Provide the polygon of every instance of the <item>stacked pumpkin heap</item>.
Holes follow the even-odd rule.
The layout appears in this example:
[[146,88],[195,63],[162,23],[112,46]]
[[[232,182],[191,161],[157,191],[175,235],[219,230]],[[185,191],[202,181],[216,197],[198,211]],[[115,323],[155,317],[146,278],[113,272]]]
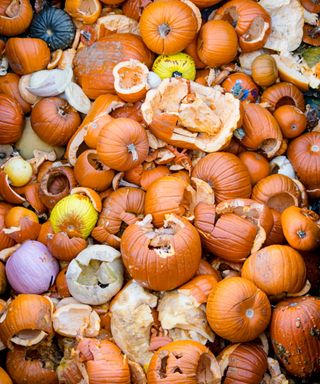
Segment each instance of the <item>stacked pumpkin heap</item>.
[[0,91],[0,351],[0,382],[7,384],[104,384],[220,384],[310,383],[320,375],[320,302],[319,298],[320,190],[320,116],[319,101],[320,69],[319,0],[229,0],[74,0],[58,1],[0,0]]

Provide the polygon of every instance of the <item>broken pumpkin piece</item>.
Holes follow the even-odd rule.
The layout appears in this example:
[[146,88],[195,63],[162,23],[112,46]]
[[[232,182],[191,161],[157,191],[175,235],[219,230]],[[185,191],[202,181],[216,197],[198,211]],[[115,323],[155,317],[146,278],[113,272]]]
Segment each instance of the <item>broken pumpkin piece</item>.
[[240,106],[239,101],[230,93],[225,94],[223,90],[219,85],[212,88],[201,85],[195,82],[186,80],[181,78],[171,78],[169,79],[164,79],[158,88],[147,92],[146,98],[141,108],[144,119],[153,134],[160,139],[168,143],[182,148],[193,149],[198,149],[207,152],[212,152],[217,151],[231,139],[233,131],[235,130],[240,119]]

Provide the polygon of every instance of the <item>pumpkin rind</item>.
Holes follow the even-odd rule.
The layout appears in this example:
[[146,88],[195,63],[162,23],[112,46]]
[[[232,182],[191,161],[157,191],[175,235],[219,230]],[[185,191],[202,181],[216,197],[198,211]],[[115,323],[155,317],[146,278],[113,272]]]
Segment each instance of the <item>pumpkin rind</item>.
[[0,144],[14,144],[20,137],[22,133],[24,122],[24,115],[22,109],[16,100],[9,96],[4,94],[0,94]]
[[284,82],[280,82],[269,87],[262,93],[261,98],[261,103],[268,103],[270,111],[274,112],[273,111],[283,105],[293,105],[302,111],[305,111],[305,103],[303,95],[301,91],[294,85],[290,83]]
[[[1,13],[0,18],[0,34],[7,36],[13,36],[18,35],[26,31],[30,24],[33,16],[33,12],[32,7],[29,0],[19,0],[16,5],[19,7],[18,12],[13,12],[16,13],[13,17],[7,16],[7,12]],[[10,7],[11,3],[9,0],[8,4]],[[1,6],[2,9],[2,3]]]

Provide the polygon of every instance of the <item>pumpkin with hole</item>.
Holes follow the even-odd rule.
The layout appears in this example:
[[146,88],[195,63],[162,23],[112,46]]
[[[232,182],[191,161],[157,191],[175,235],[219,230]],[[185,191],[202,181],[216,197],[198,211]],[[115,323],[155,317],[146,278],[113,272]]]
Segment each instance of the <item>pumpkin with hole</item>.
[[134,120],[126,118],[113,119],[113,120],[102,128],[99,135],[97,147],[98,156],[102,163],[113,169],[120,171],[126,171],[142,163],[147,157],[149,146],[147,135],[145,129],[139,123]]
[[83,24],[94,24],[99,17],[101,13],[102,8],[101,4],[99,0],[66,0],[65,5],[65,10],[74,20],[83,22]]
[[251,281],[268,295],[275,296],[282,296],[288,294],[295,294],[301,291],[304,287],[306,280],[306,269],[304,261],[301,255],[291,247],[283,245],[271,245],[261,249],[257,252],[252,254],[245,262],[242,268],[241,276]]
[[166,55],[175,54],[181,51],[192,41],[196,34],[198,29],[198,21],[196,15],[190,6],[183,2],[178,0],[160,0],[148,5],[143,11],[140,20],[140,30],[142,38],[144,42],[150,50],[158,54],[162,54]]
[[270,167],[269,163],[265,157],[256,152],[244,151],[238,155],[239,158],[244,164],[247,168],[250,176],[252,187],[260,180],[269,175],[270,171]]
[[290,206],[283,211],[281,215],[281,222],[283,230],[284,235],[286,239],[290,246],[298,250],[307,251],[312,250],[316,248],[320,245],[320,219],[319,215],[315,212],[311,210],[305,208],[301,208],[293,206]]
[[273,348],[277,357],[288,372],[296,377],[305,379],[320,373],[320,367],[319,363],[320,357],[320,341],[319,337],[320,331],[320,319],[319,315],[320,309],[320,298],[309,296],[304,297],[294,298],[282,301],[276,306],[273,312],[270,328],[270,332]]
[[6,44],[6,54],[9,64],[11,68],[16,74],[23,75],[31,73],[36,71],[41,70],[46,68],[50,61],[50,51],[47,45],[43,40],[36,38],[10,38]]
[[276,63],[274,59],[271,55],[267,54],[262,54],[255,58],[252,63],[251,69],[252,73],[252,77],[256,84],[262,87],[266,87],[270,86],[275,83],[278,77],[278,71]]
[[67,144],[67,143],[80,124],[81,120],[79,113],[69,105],[67,101],[58,97],[47,97],[49,98],[44,98],[37,103],[32,110],[31,117],[31,122],[32,128],[41,139],[48,144],[55,146],[59,146]]
[[136,59],[150,67],[153,61],[153,56],[145,45],[140,37],[136,35],[128,33],[114,33],[99,40],[91,45],[78,50],[74,59],[74,73],[78,83],[82,88],[84,92],[89,98],[94,99],[101,95],[108,93],[115,93],[114,86],[113,68],[117,63],[131,59]]
[[0,94],[0,144],[13,144],[18,141],[22,133],[23,128],[24,124],[24,116],[22,108],[14,98],[8,95],[4,94]]
[[292,105],[296,107],[302,111],[305,111],[305,103],[304,99],[303,94],[295,85],[287,82],[281,82],[273,85],[269,87],[262,93],[261,98],[261,103],[267,103],[269,109],[272,113],[278,108],[284,105]]
[[23,110],[24,113],[29,113],[31,110],[31,105],[24,100],[21,95],[19,89],[19,82],[20,78],[17,74],[13,73],[8,73],[5,75],[0,77],[0,93],[3,93],[14,98],[20,105]]
[[306,129],[307,125],[307,119],[304,113],[299,109],[292,105],[284,105],[275,110],[273,115],[277,121],[284,137],[291,139],[296,137],[302,134],[302,132]]
[[31,22],[33,16],[33,12],[32,7],[29,0],[22,0],[18,1],[2,1],[2,4],[0,6],[1,11],[0,14],[0,34],[7,36],[15,36],[25,32],[28,28]]
[[145,7],[153,1],[151,0],[126,0],[122,6],[122,10],[124,14],[125,15],[137,21],[139,21],[140,18]]
[[271,305],[265,293],[258,288],[250,281],[241,277],[231,277],[217,283],[216,287],[209,295],[207,306],[207,318],[210,325],[214,332],[220,336],[232,342],[242,342],[254,340],[257,337],[265,330],[269,323],[271,315]]
[[155,229],[151,223],[152,215],[147,215],[142,221],[129,225],[125,230],[121,239],[121,252],[124,264],[132,278],[145,288],[160,291],[173,289],[185,283],[193,277],[198,269],[201,257],[201,244],[199,235],[195,227],[184,218],[179,217],[173,214],[168,214],[165,218],[163,227]]
[[319,173],[320,165],[320,132],[314,131],[313,132],[309,132],[299,136],[289,143],[287,154],[288,158],[301,182],[305,185],[308,193],[312,198],[320,198],[320,171]]
[[160,348],[153,356],[150,362],[147,373],[147,379],[149,384],[168,384],[181,383],[185,384],[212,383],[221,383],[221,374],[219,366],[214,356],[207,347],[196,341],[190,340],[178,340],[170,343]]
[[198,41],[198,56],[202,62],[211,67],[216,67],[230,62],[237,56],[238,42],[237,35],[233,27],[228,22],[221,20],[211,20],[204,24],[199,32]]

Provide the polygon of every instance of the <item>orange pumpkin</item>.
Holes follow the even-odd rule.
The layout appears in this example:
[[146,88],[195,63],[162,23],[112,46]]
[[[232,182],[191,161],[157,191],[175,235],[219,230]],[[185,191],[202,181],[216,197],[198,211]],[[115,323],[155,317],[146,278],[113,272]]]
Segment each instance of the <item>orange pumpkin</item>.
[[139,21],[140,18],[143,11],[146,6],[152,2],[152,0],[126,0],[122,6],[122,10],[124,14],[125,15],[135,20]]
[[24,113],[29,113],[31,110],[31,105],[24,100],[21,95],[19,89],[19,81],[20,77],[14,73],[8,73],[5,75],[0,77],[0,93],[3,93],[14,98],[20,105],[23,110]]
[[250,76],[240,72],[238,73],[234,73],[228,76],[224,82],[222,83],[222,87],[228,92],[232,93],[234,96],[242,101],[245,100],[255,102],[259,94],[259,89]]
[[70,238],[65,232],[58,232],[49,237],[46,243],[49,250],[54,257],[59,260],[66,261],[70,261],[76,257],[81,251],[85,249],[88,245],[87,241],[82,238],[78,237],[74,237]]
[[151,3],[144,9],[140,18],[140,30],[142,38],[144,42],[150,50],[159,54],[169,55],[177,53],[181,51],[193,40],[198,29],[198,21],[196,16],[191,7],[185,3],[178,0],[158,0],[157,2]]
[[74,60],[74,73],[79,84],[87,96],[94,99],[101,95],[108,93],[115,93],[114,86],[113,68],[117,63],[131,59],[135,59],[140,61],[150,67],[153,61],[151,52],[147,48],[139,36],[127,33],[114,33],[99,40],[91,45],[78,50]]
[[317,13],[320,12],[320,5],[318,0],[301,0],[301,5],[308,11],[313,13]]
[[120,171],[126,171],[142,163],[147,157],[149,146],[147,135],[145,129],[139,123],[134,120],[126,118],[117,118],[119,119],[114,119],[103,127],[100,132],[98,140],[97,149],[98,156],[102,163],[113,169]]
[[237,32],[239,39],[239,45],[243,52],[250,52],[255,51],[263,47],[271,31],[271,20],[270,16],[264,8],[259,4],[252,0],[231,0],[218,9],[215,15],[215,19],[219,20],[220,19],[230,21],[230,23],[235,24],[235,31]]
[[8,95],[0,94],[0,144],[14,144],[21,136],[24,124],[24,116],[22,108],[14,98]]
[[96,22],[101,13],[102,8],[101,4],[99,0],[92,0],[88,1],[80,0],[66,0],[65,5],[65,10],[74,20],[82,22],[85,24],[92,24]]
[[261,249],[257,252],[252,254],[245,262],[241,271],[241,276],[251,281],[259,288],[264,291],[267,295],[278,296],[284,295],[288,293],[293,294],[300,292],[304,286],[306,281],[306,269],[305,264],[301,255],[291,247],[283,245],[271,245]]
[[0,6],[1,11],[0,14],[0,34],[7,36],[13,36],[21,34],[26,31],[30,24],[33,16],[33,12],[32,7],[29,0],[11,1],[4,1],[2,0],[2,4]]
[[319,358],[320,360],[320,341],[319,337],[320,323],[320,319],[319,315],[320,309],[320,301],[318,297],[307,296],[286,300],[279,303],[274,310],[271,321],[270,331],[273,348],[277,357],[288,372],[297,377],[307,379],[313,375],[317,378],[320,373]]
[[285,239],[281,223],[281,213],[276,210],[272,208],[270,208],[273,218],[273,226],[264,244],[266,246],[276,244],[283,244],[285,243]]
[[315,131],[306,133],[294,139],[288,146],[287,156],[299,178],[306,187],[309,195],[315,198],[320,198],[320,174],[319,170],[320,164],[320,132]]
[[198,38],[198,56],[202,62],[211,67],[217,67],[224,64],[227,64],[233,60],[237,55],[238,43],[237,35],[234,29],[228,22],[221,20],[211,20],[204,24],[200,30]]
[[179,340],[170,343],[162,347],[153,355],[148,368],[147,376],[148,384],[174,384],[176,383],[191,384],[205,383],[208,379],[213,383],[217,383],[221,382],[221,375],[219,366],[214,356],[207,347],[198,342],[191,340]]
[[[186,53],[193,58],[195,65],[197,69],[201,69],[206,67],[206,63],[205,65],[200,59],[198,55],[198,49],[197,44],[198,40],[198,36],[197,36],[190,42],[192,43],[188,44],[184,51]],[[202,84],[205,85],[207,84]]]
[[250,281],[241,277],[231,277],[218,282],[214,290],[210,293],[207,304],[207,318],[210,325],[214,332],[220,336],[232,342],[243,342],[253,340],[265,330],[269,323],[271,315],[271,307],[268,299],[265,293],[259,289]]
[[251,187],[250,176],[244,164],[234,154],[223,152],[217,152],[205,156],[196,164],[192,172],[192,177],[201,179],[207,182],[214,190],[216,202],[218,203],[224,200],[235,198],[246,198],[250,197],[251,191]]
[[66,279],[66,275],[67,267],[65,268],[63,268],[59,273],[56,278],[55,285],[58,293],[61,298],[70,297],[71,295],[68,288]]
[[[303,27],[303,42],[310,45],[317,47],[319,47],[320,45],[320,40],[319,31],[320,33],[318,26],[316,26],[310,25],[305,23]],[[317,74],[317,69],[316,72]]]
[[70,106],[66,100],[58,97],[48,97],[42,99],[33,107],[31,115],[31,124],[33,129],[42,140],[47,143],[54,146],[61,146],[66,144],[74,133],[82,121],[79,114],[74,108]]
[[270,166],[268,161],[263,156],[258,153],[249,151],[243,151],[245,152],[241,152],[238,156],[239,158],[244,164],[247,168],[250,176],[252,186],[253,186],[260,180],[269,175],[270,171]]
[[271,112],[273,112],[278,108],[283,105],[293,105],[302,111],[305,111],[305,103],[303,95],[301,91],[294,85],[290,83],[285,82],[281,82],[271,86],[264,91],[261,96],[261,103],[267,103]]
[[199,235],[194,226],[185,219],[172,214],[167,214],[163,227],[155,230],[151,224],[152,216],[148,214],[143,221],[128,226],[123,233],[121,240],[121,252],[124,264],[128,271],[131,277],[144,287],[157,291],[173,289],[188,281],[196,272],[199,266],[201,255],[201,244]]
[[307,123],[307,119],[303,112],[299,109],[292,105],[284,105],[275,110],[273,115],[277,121],[285,138],[291,139],[296,137],[300,135],[306,129]]
[[266,87],[270,86],[275,83],[278,77],[278,71],[276,63],[274,59],[271,55],[267,54],[262,54],[255,58],[252,63],[251,69],[252,73],[252,77],[256,84],[262,87]]
[[3,368],[0,367],[0,380],[2,384],[13,384],[11,379],[10,377]]
[[15,38],[17,37],[8,39],[6,46],[6,55],[8,59],[9,64],[12,69],[16,74],[23,75],[31,73],[40,70],[45,69],[50,61],[50,50],[46,43],[42,40],[37,38]]
[[147,190],[152,183],[162,177],[166,176],[170,174],[170,170],[165,166],[156,166],[158,167],[147,169],[145,169],[142,173],[140,181],[140,184],[143,190]]
[[197,303],[201,304],[207,302],[208,296],[214,288],[216,283],[221,279],[211,274],[205,275],[207,274],[202,274],[195,277],[185,284],[178,289],[179,292],[183,293],[188,296],[192,296],[196,301]]
[[6,248],[8,248],[14,245],[14,240],[12,239],[2,231],[5,226],[5,216],[7,213],[12,207],[11,205],[4,202],[0,202],[0,251]]
[[289,245],[298,250],[306,251],[314,249],[318,247],[320,243],[320,219],[319,215],[315,212],[304,208],[294,207],[296,206],[290,206],[283,211],[281,215],[281,223],[283,230],[284,235]]

